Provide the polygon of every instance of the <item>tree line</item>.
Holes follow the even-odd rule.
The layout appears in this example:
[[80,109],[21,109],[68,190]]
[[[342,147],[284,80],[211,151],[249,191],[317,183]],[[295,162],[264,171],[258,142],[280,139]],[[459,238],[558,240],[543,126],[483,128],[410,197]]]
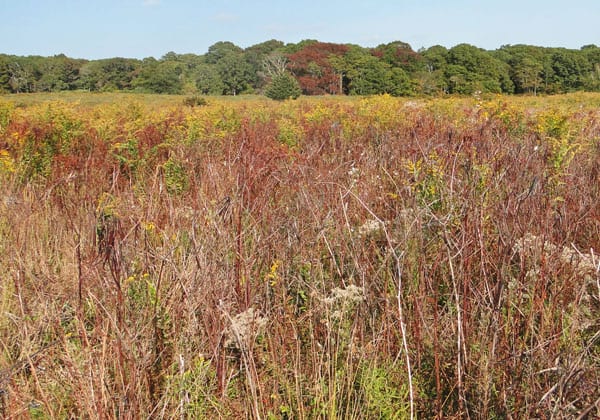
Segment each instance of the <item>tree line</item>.
[[324,95],[328,94],[365,95],[386,93],[395,96],[486,93],[551,94],[578,91],[600,91],[600,46],[587,45],[577,49],[555,48],[526,45],[507,45],[495,50],[485,50],[469,44],[461,44],[448,48],[438,45],[414,51],[408,43],[397,41],[369,48],[351,44],[338,44],[309,40],[286,44],[277,40],[270,40],[244,49],[231,42],[216,42],[204,55],[168,53],[158,59],[152,58],[136,59],[119,57],[95,60],[69,58],[63,54],[50,57],[0,55],[0,93],[40,92],[75,90],[102,91],[135,91],[153,93],[219,95],[235,95],[247,93],[273,93],[282,95]]

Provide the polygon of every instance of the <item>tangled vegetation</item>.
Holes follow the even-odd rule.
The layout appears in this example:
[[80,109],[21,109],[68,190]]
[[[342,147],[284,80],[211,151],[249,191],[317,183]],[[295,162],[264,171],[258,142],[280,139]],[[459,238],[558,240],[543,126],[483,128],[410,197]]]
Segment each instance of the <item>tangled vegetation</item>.
[[155,98],[92,95],[48,102],[39,97],[3,97],[0,102],[0,416],[6,418],[350,418],[550,418],[600,415],[600,95],[575,94],[543,98],[478,97],[411,101],[382,96],[359,99],[309,98],[287,101],[211,99],[201,106],[185,106],[181,97]]

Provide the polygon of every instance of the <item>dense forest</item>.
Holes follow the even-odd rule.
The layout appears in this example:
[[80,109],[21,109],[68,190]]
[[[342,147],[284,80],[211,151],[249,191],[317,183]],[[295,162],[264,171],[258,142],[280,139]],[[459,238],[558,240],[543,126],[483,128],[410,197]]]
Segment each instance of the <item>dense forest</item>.
[[0,55],[0,93],[11,93],[77,90],[100,91],[135,91],[153,93],[229,95],[248,93],[264,93],[277,78],[284,77],[283,82],[291,81],[306,95],[341,94],[351,95],[388,94],[395,96],[452,94],[471,94],[475,92],[549,94],[577,91],[600,91],[600,46],[587,45],[578,50],[524,45],[509,45],[490,51],[466,43],[449,48],[438,45],[416,51],[408,44],[398,41],[367,48],[356,45],[327,43],[311,40],[288,44],[273,39],[244,49],[230,42],[216,42],[204,55],[168,53],[159,59],[110,58],[97,60],[73,59],[62,54],[51,57]]

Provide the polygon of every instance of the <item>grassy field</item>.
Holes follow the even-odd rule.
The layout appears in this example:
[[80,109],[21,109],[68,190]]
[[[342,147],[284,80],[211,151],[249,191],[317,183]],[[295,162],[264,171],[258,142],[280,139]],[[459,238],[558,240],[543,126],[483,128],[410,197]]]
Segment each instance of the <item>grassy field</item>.
[[469,418],[594,418],[600,411],[600,94],[576,94],[548,97],[487,97],[420,99],[320,97],[277,103],[260,97],[208,98],[205,106],[187,107],[180,96],[67,93],[0,96],[0,416],[7,418],[185,418],[336,419]]

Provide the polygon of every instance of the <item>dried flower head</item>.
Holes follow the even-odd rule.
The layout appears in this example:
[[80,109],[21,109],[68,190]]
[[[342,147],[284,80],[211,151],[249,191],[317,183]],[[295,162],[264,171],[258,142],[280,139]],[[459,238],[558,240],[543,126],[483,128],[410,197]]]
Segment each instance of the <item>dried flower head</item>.
[[261,317],[259,313],[252,308],[250,308],[245,311],[237,315],[231,319],[231,325],[225,330],[225,347],[234,349],[241,350],[247,347],[264,329],[268,320],[266,317]]

